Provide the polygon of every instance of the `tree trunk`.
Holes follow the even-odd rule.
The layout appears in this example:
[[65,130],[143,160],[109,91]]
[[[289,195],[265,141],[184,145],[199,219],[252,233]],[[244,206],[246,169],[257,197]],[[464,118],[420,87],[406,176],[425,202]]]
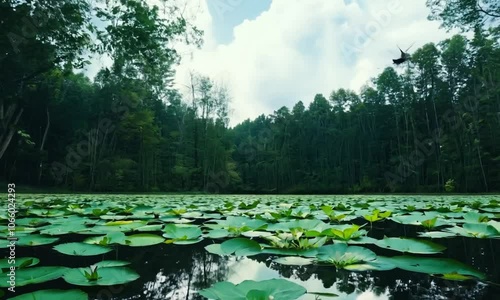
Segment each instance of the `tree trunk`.
[[42,154],[43,150],[46,140],[47,136],[50,126],[50,115],[48,107],[47,107],[46,111],[47,119],[47,123],[43,136],[40,147],[39,151],[40,153],[40,160],[39,167],[38,178],[37,182],[39,186],[40,185],[43,169],[43,158]]
[[13,122],[4,133],[1,140],[2,143],[0,147],[0,159],[2,158],[11,141],[13,136],[16,131],[15,128],[25,108],[21,108]]

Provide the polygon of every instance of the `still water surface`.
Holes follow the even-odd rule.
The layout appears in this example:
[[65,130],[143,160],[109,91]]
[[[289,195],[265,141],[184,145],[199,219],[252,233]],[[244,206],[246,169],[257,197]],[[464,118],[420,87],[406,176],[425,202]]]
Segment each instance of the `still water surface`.
[[[222,257],[208,253],[203,247],[215,241],[205,240],[199,244],[178,246],[163,244],[146,247],[134,247],[118,246],[116,250],[101,256],[89,257],[73,257],[57,253],[48,246],[18,248],[18,257],[33,256],[40,258],[40,265],[62,265],[70,267],[83,267],[104,259],[118,259],[132,262],[130,267],[142,275],[138,280],[124,285],[102,288],[80,288],[90,294],[93,299],[149,299],[195,300],[204,299],[195,292],[208,287],[217,282],[227,280],[236,284],[244,280],[262,280],[274,278],[284,278],[302,285],[309,291],[334,293],[340,296],[336,298],[321,297],[317,299],[357,299],[361,300],[378,299],[500,299],[500,289],[490,284],[475,282],[460,282],[443,280],[429,275],[400,270],[360,272],[339,271],[332,267],[307,266],[295,267],[281,265],[273,262],[273,256],[263,254],[249,257]],[[443,254],[438,256],[453,258],[470,265],[487,274],[489,282],[500,283],[499,267],[494,256],[500,252],[500,240],[463,238],[433,240],[447,247]],[[378,228],[370,231],[370,236],[381,239],[384,234],[392,236],[416,236],[413,226],[404,226],[388,221],[377,224]],[[49,282],[17,288],[17,294],[47,288],[66,289],[75,288],[61,279]],[[392,256],[400,254],[369,245],[363,245],[381,255]],[[60,243],[66,242],[81,241],[81,236],[70,235],[61,239]],[[305,295],[301,300],[316,299],[314,295]]]

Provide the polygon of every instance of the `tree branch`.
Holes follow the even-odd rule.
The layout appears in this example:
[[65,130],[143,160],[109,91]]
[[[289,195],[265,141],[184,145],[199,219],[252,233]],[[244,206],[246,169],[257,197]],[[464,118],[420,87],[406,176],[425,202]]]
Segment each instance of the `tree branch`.
[[500,18],[500,14],[495,14],[497,13],[490,12],[482,8],[480,4],[478,2],[477,5],[478,11],[483,13],[489,16],[496,18]]

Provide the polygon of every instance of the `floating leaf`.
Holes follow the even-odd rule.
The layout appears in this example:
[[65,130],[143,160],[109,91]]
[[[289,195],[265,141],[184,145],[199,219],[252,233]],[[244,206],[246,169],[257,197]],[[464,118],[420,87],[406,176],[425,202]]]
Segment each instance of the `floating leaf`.
[[397,267],[404,270],[423,273],[434,274],[449,274],[453,273],[473,276],[480,279],[485,279],[486,275],[472,267],[455,260],[447,258],[435,258],[411,256],[399,256],[387,258],[386,259]]
[[185,225],[167,224],[164,229],[165,233],[164,232],[163,236],[171,240],[175,244],[191,244],[196,243],[202,240],[201,238],[202,232],[200,228],[196,226],[189,225]]
[[8,258],[0,259],[0,269],[8,269],[13,266],[14,266],[18,269],[23,268],[30,267],[38,264],[40,260],[38,258],[32,257],[19,257],[21,258],[10,259]]
[[93,266],[96,266],[100,268],[101,269],[107,267],[114,267],[125,266],[130,264],[131,263],[126,261],[110,260],[107,260],[103,261],[93,264]]
[[354,271],[375,270],[389,270],[395,268],[390,262],[377,260],[377,255],[369,249],[357,246],[349,246],[346,244],[334,244],[321,247],[318,250],[317,259],[321,262],[332,264],[337,268],[342,268]]
[[491,225],[487,223],[463,223],[462,227],[454,226],[456,227],[447,228],[446,231],[459,235],[467,237],[482,238],[495,238],[500,237],[500,233],[496,228]]
[[262,299],[285,300],[294,300],[304,295],[307,291],[305,288],[295,283],[282,279],[273,279],[261,281],[246,280],[236,285],[229,282],[222,282],[216,283],[210,288],[199,291],[199,294],[207,298],[217,300],[258,300]]
[[[33,267],[22,269],[16,270],[15,279],[15,285],[19,287],[31,284],[35,284],[53,280],[59,278],[69,270],[69,268],[58,266],[43,266],[39,267]],[[0,280],[0,287],[6,287],[10,286],[9,281],[5,280]]]
[[285,257],[281,257],[274,260],[274,262],[285,265],[291,265],[296,266],[309,265],[313,263],[314,262],[310,259],[296,256],[289,256]]
[[120,244],[125,243],[126,237],[126,235],[122,232],[117,231],[119,232],[111,232],[107,234],[104,236],[97,236],[88,238],[83,241],[84,243],[100,245],[104,246],[114,244]]
[[86,276],[85,277],[85,272],[88,272],[89,268],[79,268],[71,269],[64,274],[63,279],[67,282],[71,284],[82,286],[107,286],[127,283],[135,280],[140,277],[136,272],[129,268],[125,267],[105,267],[98,270],[99,278],[95,280],[88,280]]
[[220,246],[210,245],[204,248],[211,253],[221,255],[229,255],[233,254],[237,256],[249,256],[261,253],[262,251],[260,244],[252,240],[244,238],[235,238],[223,242]]
[[241,235],[247,237],[252,238],[261,237],[259,238],[271,236],[272,234],[271,232],[263,231],[244,231],[246,232],[242,232]]
[[467,213],[463,216],[465,222],[470,223],[477,223],[488,222],[489,220],[488,216],[483,214],[479,214],[478,212],[471,211]]
[[[32,234],[28,235],[18,236],[18,240],[16,242],[16,246],[37,246],[51,244],[58,241],[60,239],[58,238],[35,234]],[[10,242],[7,240],[0,240],[0,248],[7,248],[10,246]]]
[[126,236],[126,238],[124,242],[123,242],[119,244],[135,247],[149,246],[159,244],[164,242],[166,240],[162,237],[157,235],[151,234],[133,234],[135,235]]
[[74,243],[69,243],[61,244],[54,246],[53,249],[61,253],[69,255],[80,256],[90,256],[103,254],[111,251],[113,249],[108,247],[103,246],[84,243],[72,242]]
[[457,235],[457,234],[449,232],[435,231],[429,231],[431,232],[427,232],[419,233],[418,237],[435,238],[445,238],[456,237]]
[[440,253],[447,248],[443,246],[426,240],[421,240],[405,238],[391,238],[385,237],[385,238],[375,243],[379,247],[397,251],[404,252],[419,254],[429,254]]
[[50,289],[46,290],[41,290],[33,292],[20,295],[9,299],[10,300],[69,300],[67,299],[76,300],[88,300],[89,296],[84,292],[80,290],[75,289],[69,290],[63,290]]

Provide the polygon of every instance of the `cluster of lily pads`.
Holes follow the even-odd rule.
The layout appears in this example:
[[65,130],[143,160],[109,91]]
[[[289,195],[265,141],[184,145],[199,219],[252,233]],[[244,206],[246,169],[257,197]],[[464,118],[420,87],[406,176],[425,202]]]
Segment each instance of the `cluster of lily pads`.
[[[452,280],[486,280],[486,274],[456,260],[435,256],[447,248],[431,239],[460,237],[471,238],[500,239],[500,201],[494,196],[464,197],[322,196],[200,196],[66,195],[24,195],[18,199],[19,210],[16,221],[17,247],[32,247],[52,244],[54,250],[65,255],[80,256],[93,256],[110,252],[118,245],[133,247],[154,246],[162,243],[181,245],[195,244],[206,238],[213,242],[204,248],[212,254],[230,256],[274,255],[276,263],[288,265],[323,265],[353,271],[386,270],[399,269],[430,274]],[[61,278],[74,286],[103,286],[127,283],[138,279],[139,275],[127,266],[129,262],[104,260],[87,267],[71,268],[60,266],[36,266],[41,261],[35,257],[16,258],[16,287],[40,283]],[[295,299],[308,292],[304,287],[282,279],[264,281],[245,281],[237,285],[227,282],[220,282],[209,288],[198,292],[203,296],[212,299]],[[418,237],[385,237],[379,240],[369,236],[374,224],[382,221],[393,222],[418,228]],[[52,299],[87,299],[87,294],[80,289],[68,290],[42,290],[18,296],[10,299],[40,299],[50,294]],[[6,214],[0,214],[0,249],[9,246]],[[393,256],[379,256],[366,245],[392,250]],[[68,234],[81,236],[79,242],[59,243],[61,237]],[[0,267],[6,274],[9,266],[6,258],[0,261]],[[0,287],[8,287],[8,282],[0,281]]]

